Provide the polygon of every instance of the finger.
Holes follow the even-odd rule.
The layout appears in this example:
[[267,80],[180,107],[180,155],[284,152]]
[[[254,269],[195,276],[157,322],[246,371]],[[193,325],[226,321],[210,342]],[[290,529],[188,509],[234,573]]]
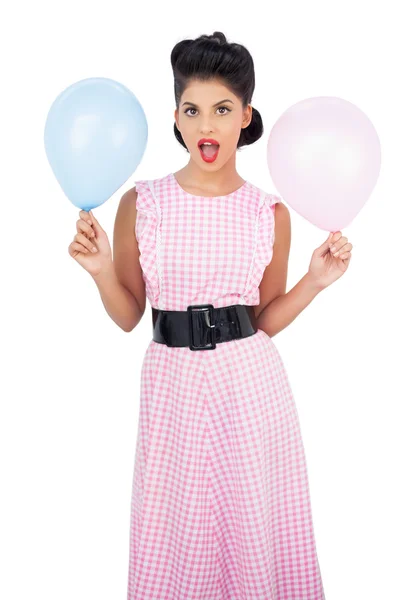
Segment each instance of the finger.
[[102,228],[91,210],[90,209],[89,215],[93,222],[92,226],[94,230],[96,238],[103,230],[102,229]]
[[[339,241],[339,247],[336,243],[330,250],[332,254],[336,257],[340,255],[344,252],[351,250],[353,248],[352,244],[345,241],[341,246]],[[342,239],[347,240],[347,237]]]
[[352,255],[351,253],[345,253],[349,255],[347,257],[343,257],[341,256],[340,258],[344,264],[348,265],[351,259]]
[[88,249],[89,250],[93,252],[97,252],[97,249],[93,242],[89,240],[86,236],[81,233],[77,233],[74,238],[74,241],[78,242]]
[[80,218],[84,220],[90,224],[88,225],[92,225],[92,221],[89,212],[82,210],[79,213]]
[[318,255],[319,256],[323,256],[329,249],[330,240],[332,235],[332,233],[330,233],[328,237],[319,248],[318,247],[316,251]]
[[329,246],[331,251],[334,252],[335,252],[345,245],[348,241],[348,238],[346,237],[341,236],[340,238],[335,241],[330,240],[332,241],[331,242]]
[[341,237],[341,233],[339,230],[338,232],[334,232],[331,239],[330,240],[330,244],[332,245],[339,241]]
[[95,236],[95,233],[93,229],[88,223],[89,222],[83,219],[79,219],[76,223],[76,227],[78,232],[84,232],[89,239]]
[[70,255],[73,256],[80,252],[84,254],[90,253],[89,252],[89,250],[77,242],[73,242],[69,245],[68,250]]

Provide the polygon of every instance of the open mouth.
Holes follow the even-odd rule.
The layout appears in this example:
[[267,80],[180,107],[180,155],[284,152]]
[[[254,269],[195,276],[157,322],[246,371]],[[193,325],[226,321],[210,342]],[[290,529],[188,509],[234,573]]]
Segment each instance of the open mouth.
[[205,143],[198,146],[202,157],[206,162],[213,162],[216,158],[218,154],[220,146],[215,144],[211,144]]

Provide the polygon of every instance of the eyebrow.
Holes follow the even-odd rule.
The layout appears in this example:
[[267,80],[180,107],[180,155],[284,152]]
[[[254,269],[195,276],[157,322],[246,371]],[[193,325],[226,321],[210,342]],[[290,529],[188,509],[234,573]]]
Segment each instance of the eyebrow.
[[[214,104],[213,107],[215,107],[220,104],[224,102],[229,102],[233,104],[233,102],[229,99],[224,99]],[[181,105],[183,106],[187,105],[191,105],[197,108],[199,107],[195,104],[191,102],[185,102]]]

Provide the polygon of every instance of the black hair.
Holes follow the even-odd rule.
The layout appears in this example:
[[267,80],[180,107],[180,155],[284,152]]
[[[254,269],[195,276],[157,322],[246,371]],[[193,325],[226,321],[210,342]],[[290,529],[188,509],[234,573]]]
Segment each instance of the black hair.
[[[255,86],[254,64],[251,54],[243,45],[236,43],[228,43],[226,37],[222,32],[217,31],[210,35],[202,35],[195,39],[186,39],[179,42],[174,46],[170,56],[174,79],[174,90],[176,106],[178,108],[181,97],[189,82],[193,79],[204,81],[215,79],[220,81],[237,96],[242,99],[243,108],[250,104]],[[256,142],[263,135],[263,122],[259,112],[252,106],[252,119],[248,127],[242,128],[238,143],[237,148]],[[175,122],[174,127],[175,138],[189,151]]]

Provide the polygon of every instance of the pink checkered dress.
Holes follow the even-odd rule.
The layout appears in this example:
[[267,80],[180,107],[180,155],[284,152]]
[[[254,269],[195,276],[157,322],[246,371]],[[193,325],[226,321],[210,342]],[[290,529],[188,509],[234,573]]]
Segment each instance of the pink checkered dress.
[[[259,328],[257,333],[247,338],[217,344],[215,350],[193,351],[188,347],[168,347],[150,339],[142,365],[139,421],[132,492],[128,600],[325,600],[314,536],[306,462],[296,406],[283,362],[271,338]],[[231,194],[208,198],[193,195],[183,191],[172,173],[160,179],[137,181],[137,219],[135,231],[138,241],[147,297],[153,307],[166,310],[186,310],[188,305],[210,303],[217,307],[236,304],[259,305],[259,285],[264,271],[272,258],[274,235],[274,205],[280,199],[247,182]]]

